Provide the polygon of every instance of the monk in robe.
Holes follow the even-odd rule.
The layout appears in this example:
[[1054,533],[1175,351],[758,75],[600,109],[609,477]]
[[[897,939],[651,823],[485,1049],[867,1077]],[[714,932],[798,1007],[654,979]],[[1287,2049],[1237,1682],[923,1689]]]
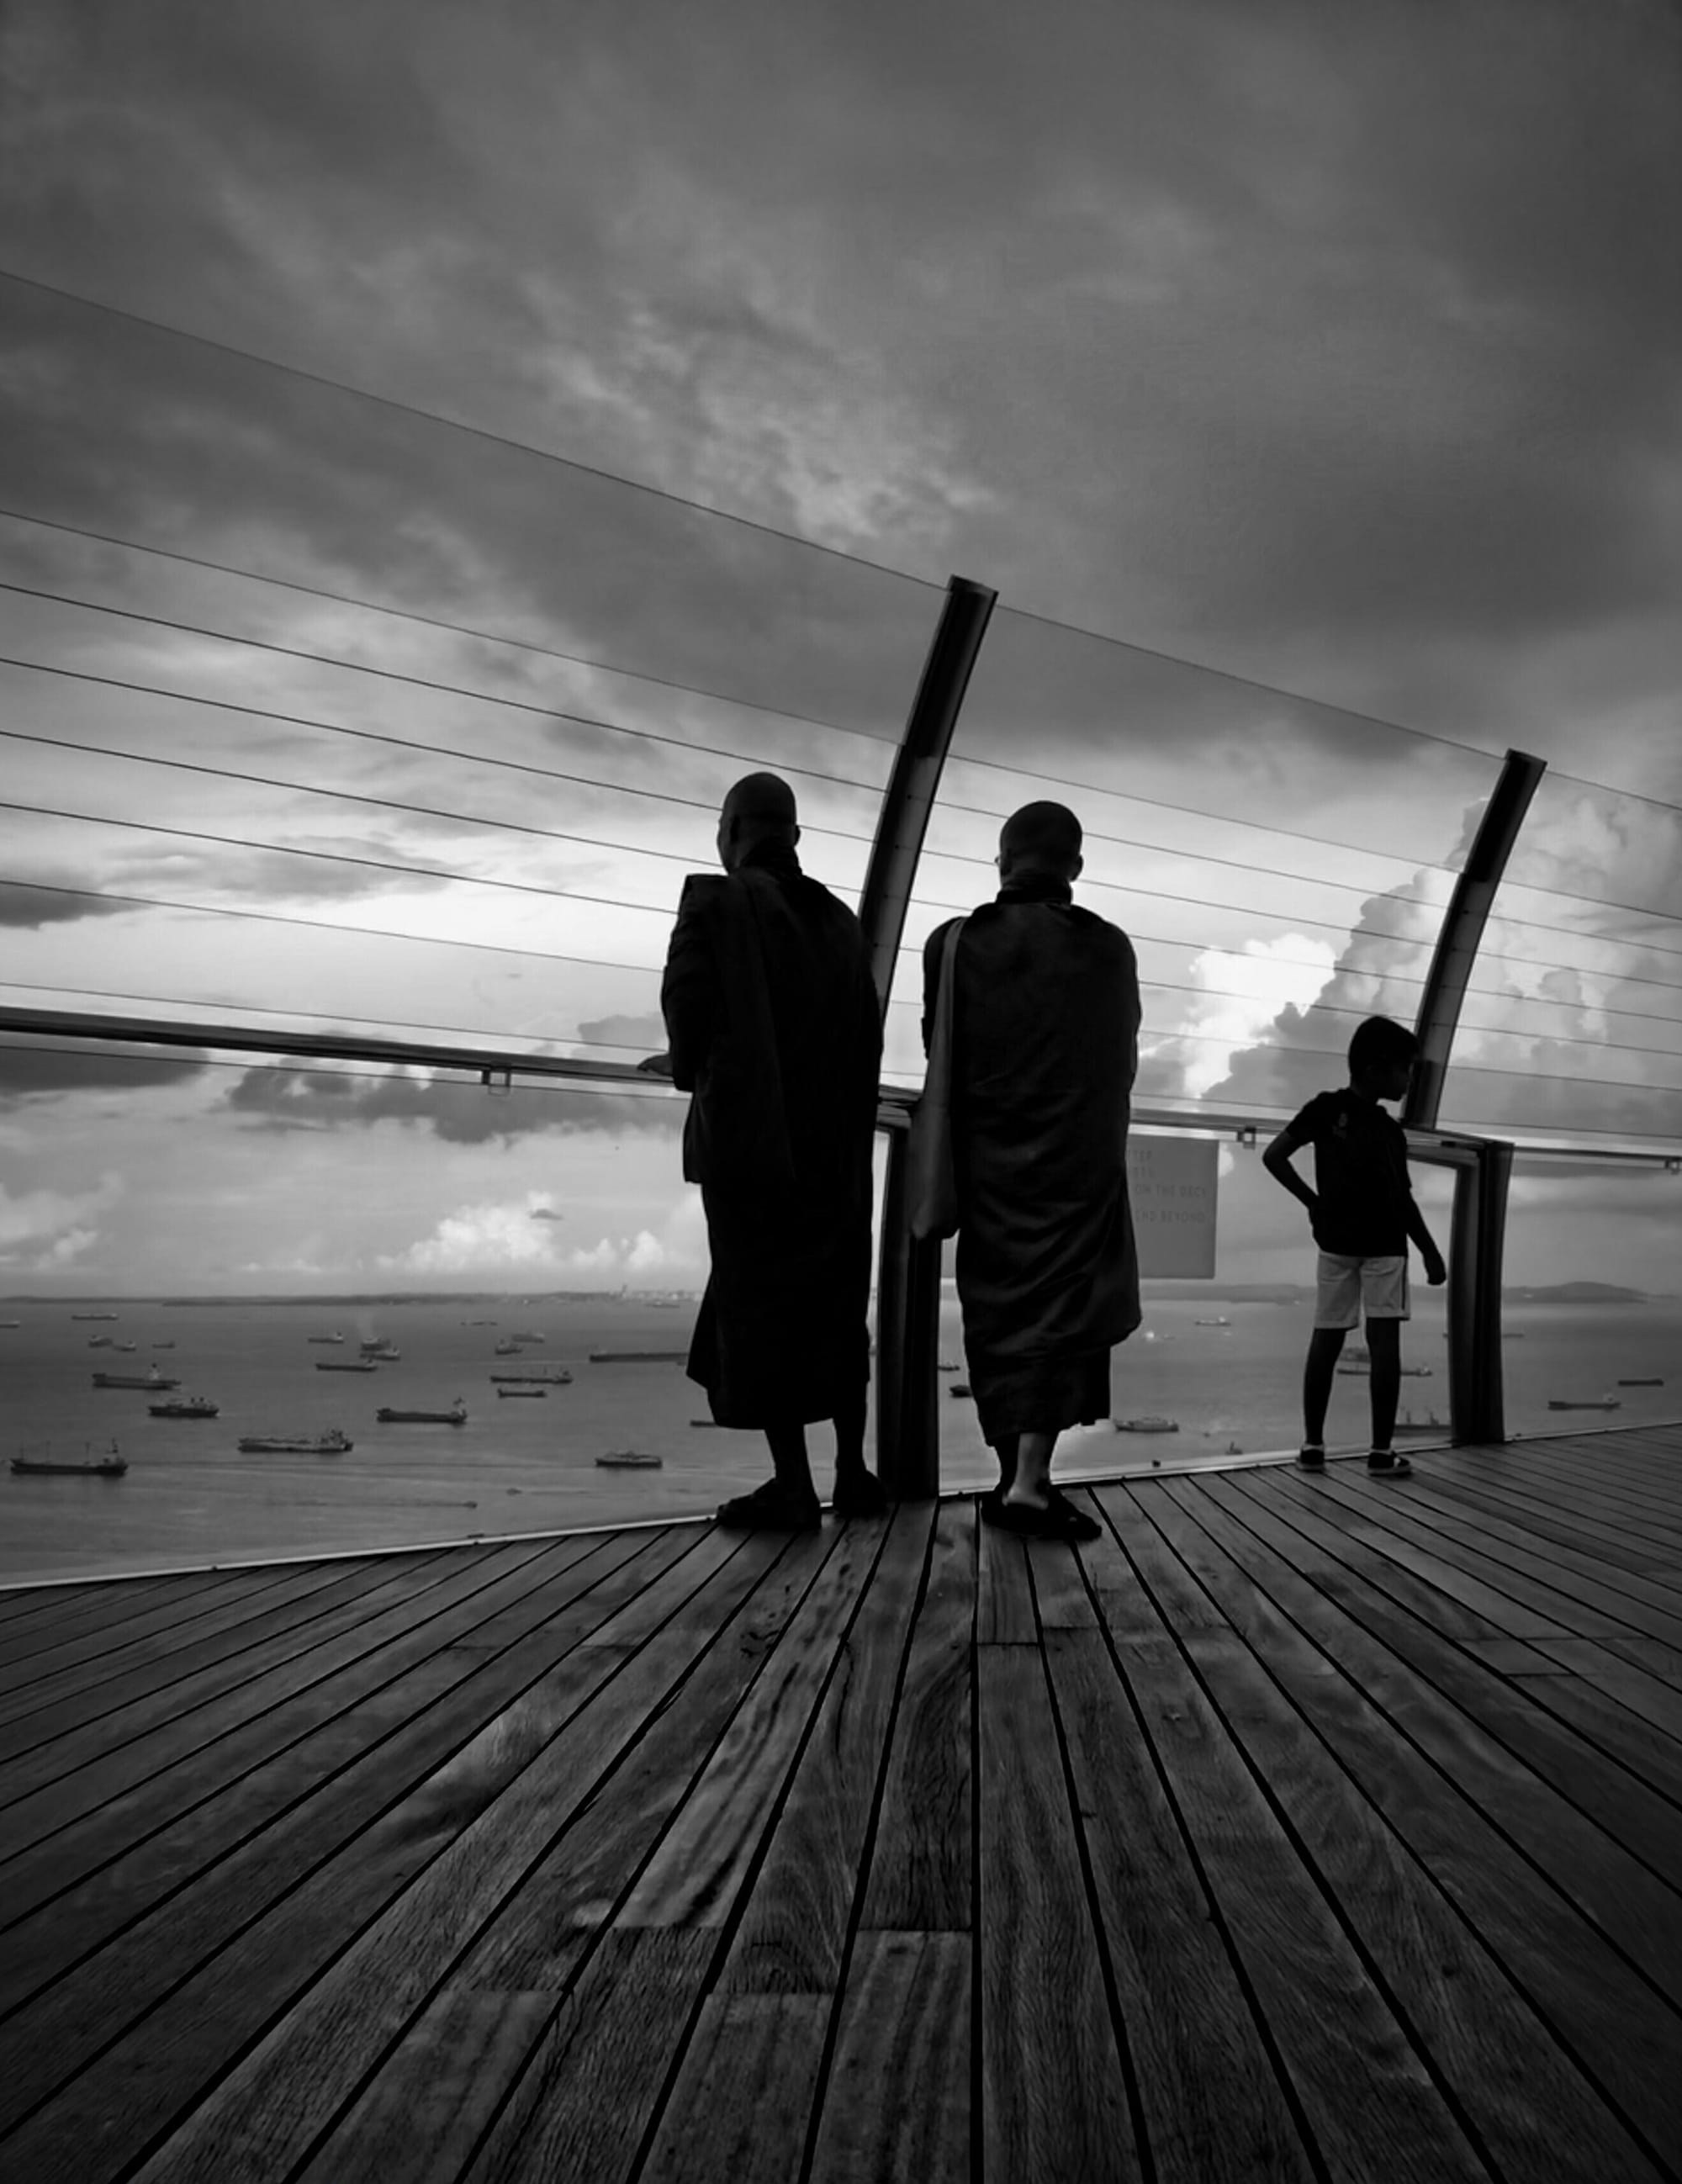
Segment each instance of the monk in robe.
[[[1013,813],[1001,830],[997,899],[971,913],[959,937],[954,964],[951,1129],[959,1215],[955,1265],[969,1379],[983,1436],[999,1457],[1000,1481],[982,1503],[983,1519],[1034,1537],[1091,1538],[1100,1528],[1051,1485],[1050,1460],[1060,1429],[1109,1417],[1111,1349],[1137,1328],[1142,1317],[1124,1158],[1141,1013],[1134,950],[1122,931],[1072,901],[1072,883],[1083,869],[1081,827],[1074,814],[1056,802],[1034,802]],[[930,1038],[948,927],[942,925],[925,945],[925,1045]]]
[[872,1153],[882,1045],[881,1017],[862,931],[853,911],[799,868],[794,793],[778,776],[756,772],[735,783],[723,802],[716,840],[723,876],[692,876],[684,883],[660,997],[670,1052],[644,1063],[693,1095],[683,1139],[685,1178],[700,1184],[712,1261],[687,1364],[720,1425],[765,1432],[775,1477],[719,1509],[720,1522],[740,1527],[805,1529],[820,1520],[804,1429],[813,1421],[833,1420],[837,1440],[833,1510],[838,1517],[878,1514],[887,1497],[863,1458],[869,1367],[868,1304],[872,1269]]

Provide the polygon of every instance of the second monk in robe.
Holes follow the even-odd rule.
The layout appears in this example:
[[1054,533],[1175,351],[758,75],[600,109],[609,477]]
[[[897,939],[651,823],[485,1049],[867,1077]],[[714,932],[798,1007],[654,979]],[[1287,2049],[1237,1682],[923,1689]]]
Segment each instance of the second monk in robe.
[[806,1424],[833,1419],[838,1441],[833,1510],[842,1517],[877,1513],[886,1496],[862,1457],[868,1381],[873,1143],[882,1045],[880,1010],[862,932],[854,911],[799,868],[794,794],[778,776],[755,773],[736,783],[724,800],[717,837],[723,876],[693,876],[684,886],[661,990],[673,1082],[693,1095],[684,1135],[684,1178],[700,1184],[712,1261],[687,1371],[706,1390],[716,1423],[766,1432],[776,1476],[720,1509],[722,1523],[799,1529],[820,1518],[804,1433]]
[[[959,1217],[955,1265],[969,1379],[983,1436],[1000,1459],[1000,1483],[983,1502],[983,1519],[1038,1536],[1092,1537],[1100,1529],[1052,1486],[1049,1468],[1059,1431],[1109,1416],[1111,1350],[1139,1325],[1139,1276],[1124,1162],[1141,1011],[1133,949],[1124,932],[1072,902],[1072,883],[1082,869],[1080,822],[1064,805],[1043,801],[1014,813],[1000,832],[999,895],[967,917],[954,958],[951,1126]],[[925,1043],[929,1038],[947,929],[942,925],[925,945]]]

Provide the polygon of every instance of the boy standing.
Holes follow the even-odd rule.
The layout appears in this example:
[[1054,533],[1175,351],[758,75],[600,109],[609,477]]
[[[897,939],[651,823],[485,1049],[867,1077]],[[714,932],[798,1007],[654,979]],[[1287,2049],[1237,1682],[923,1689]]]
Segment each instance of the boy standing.
[[[1442,1284],[1447,1270],[1412,1195],[1403,1128],[1377,1104],[1404,1098],[1419,1050],[1416,1034],[1388,1018],[1375,1016],[1357,1026],[1348,1050],[1350,1084],[1312,1099],[1270,1144],[1262,1157],[1270,1174],[1307,1206],[1318,1253],[1317,1311],[1303,1377],[1305,1437],[1298,1461],[1311,1471],[1324,1468],[1324,1423],[1338,1359],[1346,1335],[1365,1312],[1369,1353],[1372,1441],[1367,1465],[1373,1476],[1406,1477],[1412,1467],[1390,1446],[1400,1391],[1400,1327],[1409,1315],[1407,1245],[1418,1245],[1428,1284]],[[1311,1190],[1291,1166],[1294,1153],[1310,1144],[1315,1147],[1316,1189]]]

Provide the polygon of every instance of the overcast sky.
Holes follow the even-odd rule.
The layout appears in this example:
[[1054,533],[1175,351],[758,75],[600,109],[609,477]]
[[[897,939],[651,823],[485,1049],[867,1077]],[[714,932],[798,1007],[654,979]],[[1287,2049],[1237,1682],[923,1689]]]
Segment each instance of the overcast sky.
[[[1682,198],[1682,18],[1657,0],[992,6],[292,4],[286,9],[14,0],[1,19],[5,203],[0,281],[0,649],[5,780],[3,1000],[405,1028],[625,1060],[658,1044],[657,972],[682,872],[708,862],[716,798],[745,762],[783,765],[801,791],[809,869],[855,895],[880,788],[950,572],[1000,591],[906,939],[985,892],[1000,816],[1054,781],[1089,827],[1087,901],[1134,933],[1148,983],[1144,1098],[1285,1113],[1327,1081],[1362,1013],[1412,1014],[1455,868],[1509,744],[1551,764],[1474,983],[1445,1114],[1468,1126],[1681,1144],[1682,280],[1668,212]],[[0,1113],[0,1275],[133,1281],[192,1116],[194,1175],[226,1239],[178,1248],[235,1287],[262,1273],[494,1274],[498,1267],[699,1279],[698,1235],[660,1095],[485,1096],[217,1067],[11,1055]],[[1657,1270],[1675,1231],[1606,1222],[1594,1272],[1634,1242]],[[889,1021],[889,1070],[916,1074],[915,986],[902,983]],[[351,1201],[383,1209],[357,1260]]]

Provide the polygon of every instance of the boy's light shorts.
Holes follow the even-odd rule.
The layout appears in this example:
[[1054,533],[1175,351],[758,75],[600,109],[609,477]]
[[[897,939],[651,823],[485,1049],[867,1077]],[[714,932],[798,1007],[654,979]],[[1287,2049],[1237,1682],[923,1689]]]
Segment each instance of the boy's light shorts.
[[1367,1318],[1406,1320],[1411,1318],[1406,1255],[1362,1257],[1321,1251],[1318,1256],[1316,1329],[1348,1330],[1357,1328],[1363,1312]]

